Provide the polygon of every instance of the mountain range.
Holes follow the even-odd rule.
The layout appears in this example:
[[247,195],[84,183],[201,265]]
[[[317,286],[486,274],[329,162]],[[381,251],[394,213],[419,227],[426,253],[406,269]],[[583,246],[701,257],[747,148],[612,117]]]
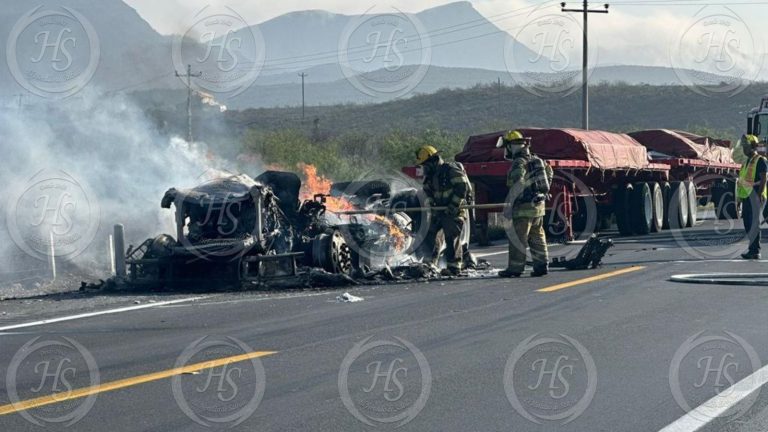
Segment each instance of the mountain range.
[[[388,55],[370,47],[370,36],[387,23],[385,19],[401,19],[406,30],[400,35],[403,66],[400,71],[409,71],[424,60],[423,39],[413,37],[412,31],[428,35],[431,54],[428,59],[429,67],[408,94],[431,93],[442,88],[464,88],[500,81],[506,85],[531,83],[532,77],[540,78],[545,72],[532,67],[528,71],[516,70],[509,72],[504,56],[505,46],[515,45],[513,64],[532,64],[524,60],[537,56],[475,10],[470,2],[462,1],[428,9],[411,16],[401,15],[396,12],[371,18],[314,10],[288,13],[258,24],[257,30],[263,36],[265,65],[258,78],[245,92],[233,97],[222,95],[222,102],[233,108],[267,107],[301,104],[300,72],[307,73],[306,103],[310,105],[380,102],[403,96],[399,94],[367,94],[351,84],[347,76],[360,77],[375,81],[380,76],[389,76]],[[19,29],[15,25],[36,7],[58,10],[64,7],[77,11],[91,23],[99,41],[100,60],[90,83],[106,91],[145,92],[163,89],[179,91],[165,94],[184,96],[184,84],[173,72],[186,73],[174,66],[172,51],[175,36],[163,36],[156,31],[132,8],[120,0],[43,0],[34,4],[21,0],[5,0],[0,15],[0,36],[7,40]],[[618,66],[597,67],[592,74],[593,82],[619,82],[656,85],[679,83],[675,73],[670,67]],[[0,95],[8,98],[25,92],[7,67],[0,67]],[[39,57],[41,50],[40,41],[27,37],[18,39],[16,56]],[[339,53],[348,39],[347,70],[341,63]],[[7,44],[0,44],[0,56],[6,57]],[[242,36],[253,29],[241,28],[234,34]],[[357,29],[370,27],[360,33]]]

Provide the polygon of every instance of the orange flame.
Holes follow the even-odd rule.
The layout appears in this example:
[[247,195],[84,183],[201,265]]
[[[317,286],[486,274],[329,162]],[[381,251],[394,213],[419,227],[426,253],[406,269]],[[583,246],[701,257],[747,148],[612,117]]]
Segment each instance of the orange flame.
[[[315,166],[308,164],[300,164],[299,167],[303,171],[305,179],[300,190],[300,200],[313,200],[315,195],[320,194],[329,195],[333,182],[327,178],[318,174]],[[363,215],[364,218],[373,223],[378,223],[385,226],[395,249],[399,252],[405,250],[407,236],[402,229],[389,219],[383,216],[377,215]],[[328,211],[341,211],[354,210],[357,208],[353,204],[343,197],[338,197],[326,196],[326,207]]]
[[384,225],[387,229],[396,251],[400,252],[405,249],[406,241],[406,234],[402,231],[403,230],[390,220],[380,215],[374,216],[374,220]]
[[[300,200],[313,200],[315,195],[319,194],[328,195],[331,193],[332,181],[321,175],[317,174],[317,167],[307,164],[300,164],[299,166],[303,171],[305,178],[301,188],[300,195]],[[325,206],[330,211],[341,211],[352,210],[355,208],[346,198],[327,196]]]

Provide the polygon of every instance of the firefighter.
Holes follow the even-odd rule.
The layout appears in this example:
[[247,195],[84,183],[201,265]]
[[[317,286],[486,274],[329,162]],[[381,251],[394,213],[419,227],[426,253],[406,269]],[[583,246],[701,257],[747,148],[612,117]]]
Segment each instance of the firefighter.
[[432,212],[430,223],[425,242],[432,254],[431,259],[432,264],[436,266],[439,258],[439,252],[442,248],[442,243],[438,238],[438,233],[442,231],[446,247],[445,252],[447,268],[440,272],[444,275],[459,275],[462,270],[463,255],[469,255],[462,244],[462,231],[468,228],[468,211],[460,208],[467,204],[467,200],[471,193],[471,185],[462,165],[456,162],[445,162],[436,148],[432,146],[424,146],[416,151],[417,163],[423,168],[424,176],[423,189],[429,200],[430,207],[446,207],[448,209]]
[[530,152],[530,138],[524,137],[520,131],[509,131],[497,141],[497,148],[505,147],[505,159],[513,161],[507,177],[507,184],[509,188],[504,215],[511,223],[508,268],[499,272],[499,277],[520,277],[526,267],[526,249],[529,245],[534,265],[531,277],[538,277],[548,275],[548,254],[544,226],[545,206],[553,176],[552,168],[542,160]]
[[737,197],[743,204],[742,212],[744,221],[744,227],[750,242],[748,251],[740,256],[744,259],[752,260],[761,258],[760,250],[761,234],[761,219],[768,194],[766,187],[768,176],[768,163],[758,150],[760,143],[759,139],[754,135],[746,135],[741,139],[743,151],[748,160],[742,164],[737,185]]

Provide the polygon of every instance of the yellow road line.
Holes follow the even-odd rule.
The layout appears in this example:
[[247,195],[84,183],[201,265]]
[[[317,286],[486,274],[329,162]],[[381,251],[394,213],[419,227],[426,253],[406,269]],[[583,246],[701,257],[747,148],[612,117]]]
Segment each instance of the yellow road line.
[[67,393],[61,393],[50,395],[6,405],[0,407],[0,416],[14,413],[52,404],[85,397],[96,394],[107,392],[138,385],[179,375],[217,367],[270,355],[277,353],[270,351],[258,351],[194,364],[172,369],[129,378],[75,390]]
[[586,278],[568,282],[544,288],[537,290],[537,292],[545,292],[545,293],[557,291],[575,286],[593,282],[629,273],[644,269],[646,267],[638,266],[626,268]]

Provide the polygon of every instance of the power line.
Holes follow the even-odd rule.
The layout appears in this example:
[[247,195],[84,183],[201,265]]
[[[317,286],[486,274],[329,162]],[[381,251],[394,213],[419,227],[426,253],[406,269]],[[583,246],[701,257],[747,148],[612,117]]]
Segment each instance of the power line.
[[565,2],[561,3],[562,8],[562,12],[583,13],[583,50],[582,54],[583,60],[582,81],[582,129],[589,130],[589,100],[588,77],[588,17],[590,13],[608,13],[609,4],[605,4],[603,9],[593,10],[589,9],[589,5],[587,0],[583,0],[583,9],[567,9]]
[[122,92],[129,89],[134,88],[160,80],[170,76],[174,73],[171,72],[165,72],[167,73],[160,74],[137,83],[132,84],[119,88],[111,90],[105,92],[105,94],[110,94]]
[[[272,59],[264,64],[263,71],[295,70],[304,67],[311,66],[311,63],[324,60],[332,61],[337,57],[340,51],[336,50],[302,55]],[[548,1],[543,1],[533,5],[509,11],[488,17],[470,21],[466,23],[439,28],[424,34],[432,36],[440,36],[481,26],[517,16],[528,14],[532,12],[526,10],[538,7]],[[676,6],[755,5],[768,5],[765,1],[760,2],[756,1],[728,2],[707,2],[703,0],[629,0],[613,3],[625,6],[654,6],[663,5]],[[503,29],[474,36],[433,44],[429,48],[452,44],[500,33],[506,33],[511,30],[525,26],[515,26],[515,27]],[[363,45],[348,49],[349,53],[368,51],[371,47]],[[361,60],[367,56],[351,59],[350,61]],[[414,50],[406,50],[401,52],[411,52],[425,48],[418,48]],[[469,26],[466,25],[476,21],[481,23]],[[414,34],[407,37],[414,38],[420,35]],[[376,53],[375,57],[380,57],[384,54]],[[490,18],[504,16],[495,20]],[[554,7],[554,4],[544,7]]]
[[[490,16],[468,21],[467,22],[438,28],[423,34],[409,34],[402,37],[409,39],[426,36],[440,36],[451,33],[485,25],[524,14],[529,12],[521,12],[541,6],[551,0],[543,0],[531,5]],[[327,58],[336,58],[341,50],[330,50],[316,53],[278,58],[272,59],[264,64],[288,64],[296,62],[284,62],[283,60],[309,61],[320,60]],[[346,52],[368,51],[370,46],[366,44],[350,48]],[[311,58],[319,56],[321,58]],[[478,24],[470,25],[474,23]]]
[[688,0],[692,2],[683,2],[686,0],[674,0],[670,1],[658,0],[647,0],[643,1],[639,0],[631,0],[626,2],[613,1],[612,3],[617,5],[619,4],[623,6],[657,6],[661,5],[668,6],[723,6],[746,5],[768,5],[765,1],[742,2],[709,2],[701,0]]
[[[421,38],[425,36],[441,36],[460,31],[482,26],[499,21],[531,13],[526,10],[536,8],[550,1],[546,0],[532,5],[491,16],[492,17],[507,16],[497,19],[481,18],[464,23],[440,28],[421,34],[411,34],[402,37],[408,39]],[[262,70],[293,70],[308,66],[319,61],[325,60],[330,61],[337,59],[341,50],[332,50],[317,53],[273,59],[264,63]],[[353,54],[360,53],[365,55],[350,61],[360,60],[368,57],[367,53],[370,49],[370,45],[360,45],[346,50],[347,54]],[[498,30],[478,36],[481,37],[506,32],[503,30]],[[451,41],[447,43],[454,43],[477,38],[477,36]],[[444,43],[430,45],[433,46],[440,46],[446,44]],[[478,24],[467,26],[473,22],[480,22]],[[382,56],[377,53],[373,58]],[[555,7],[555,3],[546,7]]]

